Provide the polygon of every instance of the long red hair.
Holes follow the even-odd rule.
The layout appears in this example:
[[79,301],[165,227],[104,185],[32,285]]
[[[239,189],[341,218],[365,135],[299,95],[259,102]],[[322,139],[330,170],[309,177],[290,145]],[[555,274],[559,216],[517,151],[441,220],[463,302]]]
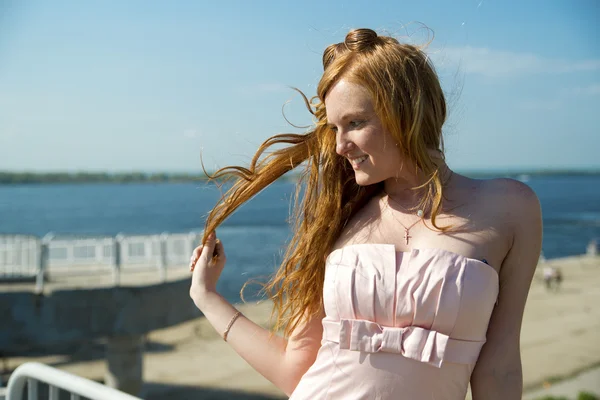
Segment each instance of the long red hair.
[[382,183],[363,187],[356,184],[352,168],[345,159],[335,153],[336,142],[335,135],[328,126],[324,101],[330,88],[342,78],[367,88],[372,97],[375,110],[385,127],[397,141],[400,155],[409,161],[428,178],[424,184],[416,188],[424,193],[418,207],[429,210],[433,226],[444,231],[435,223],[441,208],[443,188],[440,172],[429,151],[433,149],[443,153],[442,126],[446,118],[446,103],[437,75],[426,54],[417,46],[399,43],[395,38],[378,35],[370,29],[357,29],[349,32],[344,42],[328,46],[323,55],[324,72],[317,89],[317,96],[309,100],[302,94],[309,110],[317,118],[314,128],[304,134],[280,134],[267,139],[259,148],[248,167],[232,166],[219,169],[211,178],[235,178],[234,183],[212,210],[206,220],[205,235],[213,231],[240,206],[284,174],[301,165],[303,170],[299,180],[293,216],[293,235],[278,271],[265,286],[266,293],[274,301],[275,330],[282,330],[287,337],[302,319],[317,314],[321,308],[325,260],[335,242],[350,219],[376,194],[382,190]]

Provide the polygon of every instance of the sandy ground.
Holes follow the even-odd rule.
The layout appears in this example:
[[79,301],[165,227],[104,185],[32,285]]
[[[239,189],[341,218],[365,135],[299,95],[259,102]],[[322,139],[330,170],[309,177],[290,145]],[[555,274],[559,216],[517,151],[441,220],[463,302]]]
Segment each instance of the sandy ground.
[[[526,308],[522,332],[522,356],[525,392],[524,399],[532,400],[545,395],[564,395],[573,400],[579,391],[585,390],[600,395],[600,313],[600,257],[575,257],[547,262],[562,269],[565,279],[559,291],[547,291],[541,280],[541,267],[534,280]],[[146,399],[238,399],[243,400],[284,398],[283,394],[238,357],[202,317],[173,327],[152,332],[147,335],[147,349],[144,360],[144,385],[142,397]],[[88,378],[101,381],[105,370],[103,358],[104,344],[99,340],[60,350],[58,355],[35,355],[27,357],[4,359],[2,377],[5,383],[10,371],[25,361],[39,361]],[[244,304],[239,307],[248,317],[268,327],[270,304],[266,302],[261,304]]]

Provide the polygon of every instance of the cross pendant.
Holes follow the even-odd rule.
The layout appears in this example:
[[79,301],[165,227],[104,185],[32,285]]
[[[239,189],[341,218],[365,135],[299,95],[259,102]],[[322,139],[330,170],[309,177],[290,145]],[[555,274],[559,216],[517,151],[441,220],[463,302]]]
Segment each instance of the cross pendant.
[[404,238],[406,242],[406,244],[407,246],[409,242],[409,238],[413,237],[409,235],[409,230],[405,228],[405,233]]

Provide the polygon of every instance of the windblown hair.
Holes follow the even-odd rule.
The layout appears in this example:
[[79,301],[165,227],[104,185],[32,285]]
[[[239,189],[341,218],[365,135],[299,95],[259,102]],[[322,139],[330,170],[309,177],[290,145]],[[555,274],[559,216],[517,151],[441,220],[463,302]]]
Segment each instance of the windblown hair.
[[[375,195],[383,189],[383,183],[361,187],[355,182],[354,173],[348,161],[337,154],[335,134],[328,126],[324,100],[332,86],[342,78],[366,88],[371,95],[375,111],[385,127],[397,141],[399,156],[426,176],[426,183],[413,189],[423,193],[419,208],[428,210],[434,227],[443,231],[435,222],[442,205],[443,185],[438,167],[428,150],[438,150],[443,156],[442,126],[446,117],[446,103],[438,78],[426,54],[417,46],[399,43],[395,38],[382,36],[369,29],[357,29],[349,32],[344,42],[328,46],[323,55],[324,72],[317,89],[317,96],[309,100],[301,93],[309,110],[316,118],[315,127],[304,134],[279,134],[268,139],[259,147],[248,168],[233,166],[219,169],[211,178],[236,178],[235,182],[210,213],[206,221],[204,239],[240,206],[284,174],[300,165],[305,166],[300,178],[296,195],[293,220],[294,233],[278,271],[265,286],[265,291],[274,302],[275,330],[283,330],[285,336],[289,336],[303,319],[317,314],[321,309],[325,259],[349,220]],[[267,153],[275,145],[277,149]]]

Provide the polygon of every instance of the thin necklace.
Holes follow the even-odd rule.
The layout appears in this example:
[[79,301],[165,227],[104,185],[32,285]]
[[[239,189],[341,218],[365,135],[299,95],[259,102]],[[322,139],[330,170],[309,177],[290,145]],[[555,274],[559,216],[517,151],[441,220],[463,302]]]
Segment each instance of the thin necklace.
[[[405,232],[404,234],[405,244],[408,245],[409,243],[410,238],[412,238],[409,233],[410,229],[411,229],[418,223],[422,221],[424,213],[422,209],[419,209],[416,214],[419,218],[418,220],[408,227],[407,227],[401,222],[392,214],[392,217],[404,228]],[[388,193],[384,190],[384,194],[385,193],[387,197],[388,206],[389,208],[389,202],[390,200],[405,210],[407,209],[390,197]]]

